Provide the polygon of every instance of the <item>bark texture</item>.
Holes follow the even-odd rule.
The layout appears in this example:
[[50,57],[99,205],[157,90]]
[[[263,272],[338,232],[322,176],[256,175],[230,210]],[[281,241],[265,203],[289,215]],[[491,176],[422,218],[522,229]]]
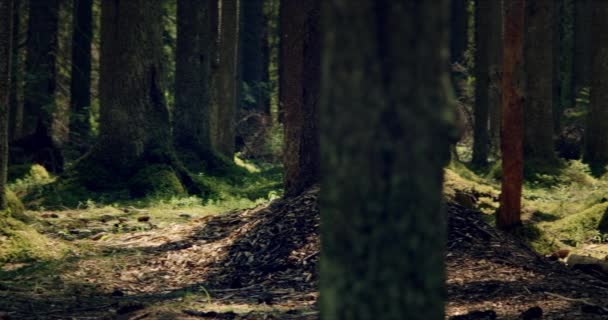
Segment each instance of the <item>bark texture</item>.
[[13,15],[12,36],[11,73],[11,80],[9,104],[9,141],[13,141],[19,139],[23,133],[21,133],[23,118],[23,104],[20,96],[22,93],[22,89],[21,84],[23,79],[21,58],[20,54],[19,45],[21,33],[20,34],[21,17],[23,4],[21,0],[13,0]]
[[78,146],[84,151],[89,140],[91,131],[90,120],[91,92],[91,48],[93,33],[92,8],[93,4],[93,0],[74,0],[73,17],[72,50],[72,63],[70,93],[70,142]]
[[134,0],[102,1],[100,84],[100,140],[90,159],[118,176],[130,177],[138,167],[150,163],[167,163],[172,152],[172,139],[169,112],[164,98],[162,36],[162,1]]
[[248,109],[256,110],[265,114],[270,114],[270,103],[268,93],[268,84],[267,43],[266,21],[264,15],[264,0],[247,0],[242,2],[242,11],[241,60],[241,75],[244,88],[241,92],[241,103],[243,108]]
[[490,38],[497,36],[490,33],[491,29],[490,1],[491,2],[496,0],[477,0],[475,6],[475,94],[474,117],[474,138],[472,163],[478,167],[482,167],[486,166],[489,153],[490,142],[489,129],[489,115],[490,103],[489,99],[490,73],[489,67],[490,61]]
[[464,54],[467,48],[468,42],[468,12],[467,8],[468,4],[468,0],[451,0],[450,42],[451,63],[461,63],[464,59]]
[[206,169],[211,169],[216,162],[211,138],[212,112],[212,66],[215,62],[216,52],[215,38],[217,34],[217,25],[212,25],[212,11],[218,7],[212,5],[213,0],[203,1],[179,0],[177,4],[177,34],[175,90],[174,131],[175,145],[179,153],[184,155],[188,154],[196,161],[205,161]]
[[526,2],[525,37],[525,68],[526,84],[524,110],[524,156],[526,163],[533,166],[540,165],[550,165],[556,162],[553,139],[553,57],[553,8],[554,0],[536,0]]
[[320,24],[320,1],[314,0],[305,2],[293,0],[282,1],[280,14],[281,24],[281,60],[283,71],[283,76],[280,80],[281,91],[280,102],[284,109],[284,125],[285,133],[283,162],[285,170],[285,191],[288,196],[298,195],[312,185],[318,182],[320,168],[318,118],[318,109],[320,86],[320,59],[321,55]]
[[488,5],[490,18],[489,31],[490,36],[488,45],[489,63],[489,121],[490,145],[493,152],[498,153],[500,149],[500,144],[501,94],[502,67],[503,51],[503,25],[502,12],[503,0],[491,0]]
[[574,0],[575,10],[575,32],[574,39],[575,43],[574,62],[575,66],[574,71],[575,93],[578,95],[583,87],[589,87],[591,83],[592,65],[591,59],[592,43],[592,15],[595,10],[593,6],[596,3],[595,0]]
[[504,52],[502,98],[502,116],[501,137],[502,169],[503,173],[499,208],[496,217],[496,223],[499,228],[510,229],[521,225],[521,202],[523,175],[523,139],[524,135],[523,120],[524,62],[524,24],[526,9],[526,0],[510,0],[504,2]]
[[451,89],[448,70],[449,54],[449,2],[444,0],[428,1],[393,1],[363,0],[354,5],[350,0],[323,1],[324,27],[321,120],[321,140],[323,164],[321,206],[322,222],[322,247],[320,295],[321,318],[328,320],[363,320],[372,319],[395,320],[444,320],[444,248],[446,239],[445,218],[441,203],[443,168],[449,158],[449,137],[453,135],[453,102],[449,100]]
[[235,138],[236,110],[238,102],[237,80],[239,79],[237,63],[238,59],[239,27],[239,0],[221,0],[219,6],[219,23],[217,41],[218,47],[217,47],[219,62],[216,71],[215,82],[214,86],[216,91],[214,99],[215,103],[213,113],[214,120],[212,140],[214,148],[222,155],[232,160],[235,150]]
[[600,0],[593,0],[592,31],[593,31],[592,54],[592,71],[591,84],[590,107],[587,126],[585,133],[585,138],[586,142],[585,147],[584,160],[592,166],[599,169],[603,172],[605,171],[604,167],[608,162],[608,126],[605,125],[608,123],[608,33],[604,32],[608,29],[608,2]]
[[8,159],[8,126],[9,104],[10,78],[10,73],[11,67],[10,62],[11,58],[12,28],[12,13],[13,7],[12,0],[0,0],[0,211],[7,209],[6,190],[7,171]]
[[23,136],[14,145],[23,152],[22,161],[30,161],[41,163],[50,171],[59,172],[63,170],[63,157],[55,139],[52,128],[56,109],[55,99],[56,83],[56,65],[59,0],[29,0],[29,15],[24,97],[24,105]]

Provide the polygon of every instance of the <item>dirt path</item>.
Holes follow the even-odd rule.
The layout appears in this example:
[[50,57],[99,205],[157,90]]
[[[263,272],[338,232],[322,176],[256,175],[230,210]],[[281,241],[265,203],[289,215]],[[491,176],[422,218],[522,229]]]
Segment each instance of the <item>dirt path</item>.
[[[75,236],[72,243],[80,249],[65,260],[27,265],[8,265],[0,275],[0,320],[3,312],[12,319],[318,319],[318,313],[315,306],[317,297],[315,268],[319,249],[318,235],[319,216],[316,201],[316,189],[288,202],[279,200],[257,208],[202,218],[158,228],[138,228],[143,231],[129,231],[121,233],[92,232],[88,229],[63,232]],[[151,224],[149,220],[137,222]]]

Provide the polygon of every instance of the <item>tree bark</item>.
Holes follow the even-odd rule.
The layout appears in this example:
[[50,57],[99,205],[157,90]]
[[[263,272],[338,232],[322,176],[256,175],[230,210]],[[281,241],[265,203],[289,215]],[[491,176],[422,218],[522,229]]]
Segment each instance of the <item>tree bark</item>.
[[451,28],[450,41],[451,63],[461,63],[464,59],[464,54],[467,48],[468,42],[468,0],[455,0],[451,2],[451,15],[450,22]]
[[9,107],[11,60],[12,26],[12,20],[13,0],[0,0],[0,211],[7,209],[6,190],[8,158],[8,126]]
[[[560,110],[562,114],[564,109],[574,107],[576,94],[574,84],[574,56],[575,52],[574,31],[574,18],[575,0],[563,0],[562,4],[563,8],[561,21],[558,21],[560,28],[560,35],[561,39],[560,48],[560,53],[561,53],[559,62],[560,68],[560,79],[561,83],[560,98],[560,102],[561,106]],[[562,125],[561,122],[556,123],[556,128],[560,134]],[[558,119],[561,120],[561,113]]]
[[239,79],[237,63],[238,59],[239,25],[239,0],[221,0],[219,10],[218,47],[217,46],[219,62],[216,72],[215,81],[215,103],[212,117],[214,117],[213,131],[212,140],[214,148],[222,155],[229,159],[233,158],[235,150],[235,134],[236,110],[238,102],[237,93],[237,79]]
[[490,83],[490,72],[489,68],[490,60],[490,38],[497,35],[490,34],[491,28],[490,2],[496,0],[477,0],[475,4],[475,92],[474,119],[474,138],[472,163],[476,166],[481,167],[486,167],[488,158],[490,142],[488,122],[490,105],[489,97]]
[[323,166],[321,204],[322,223],[321,230],[322,246],[320,296],[321,318],[328,320],[362,320],[372,319],[395,320],[444,320],[444,249],[446,238],[446,218],[441,206],[443,169],[449,158],[449,141],[454,138],[453,115],[448,67],[448,50],[449,2],[444,0],[428,1],[395,1],[361,0],[355,5],[349,0],[323,1],[324,28],[321,121],[322,160]]
[[79,147],[80,151],[85,151],[89,142],[91,131],[90,121],[91,91],[91,48],[93,32],[92,29],[92,12],[93,0],[74,0],[73,21],[72,48],[72,63],[70,93],[70,142]]
[[503,21],[502,17],[503,13],[503,0],[491,0],[489,3],[489,10],[490,22],[489,29],[490,37],[488,45],[489,57],[489,120],[490,144],[491,148],[494,153],[498,153],[500,149],[501,97],[502,64],[503,54]]
[[256,110],[265,114],[270,114],[270,107],[267,86],[268,72],[266,60],[268,58],[265,54],[266,40],[266,22],[264,16],[264,0],[248,0],[242,2],[242,11],[241,64],[241,70],[242,80],[246,90],[241,91],[241,103],[244,109]]
[[281,24],[281,35],[283,43],[281,47],[281,61],[284,72],[281,80],[281,89],[280,103],[284,109],[284,128],[285,132],[283,161],[285,170],[285,192],[287,196],[296,196],[314,184],[318,182],[320,170],[318,120],[318,110],[320,71],[320,28],[319,24],[320,4],[317,0],[305,2],[293,0],[282,1],[280,14]]
[[525,41],[524,58],[526,82],[526,97],[524,105],[525,110],[524,117],[524,157],[527,164],[535,167],[555,164],[556,160],[553,139],[553,65],[553,0],[526,1]]
[[575,43],[574,62],[575,65],[574,70],[575,94],[578,95],[583,87],[589,87],[591,83],[591,79],[592,69],[591,71],[592,31],[591,22],[592,18],[592,14],[595,10],[592,4],[594,0],[574,0],[575,8],[575,32],[574,39]]
[[22,8],[22,0],[13,0],[13,9],[12,42],[13,44],[11,58],[11,81],[9,104],[9,141],[14,141],[20,138],[22,134],[21,131],[23,119],[23,104],[20,98],[21,91],[22,89],[20,85],[22,82],[23,77],[22,73],[20,52],[19,48],[21,16]]
[[605,165],[608,164],[608,128],[606,124],[608,121],[608,34],[604,31],[608,30],[608,2],[601,0],[593,0],[592,31],[593,36],[592,47],[592,65],[591,84],[590,107],[587,126],[585,133],[585,147],[584,160],[601,173],[605,172]]
[[24,106],[23,137],[14,144],[23,150],[25,157],[24,161],[33,161],[41,164],[51,171],[60,173],[63,169],[63,157],[53,134],[52,129],[56,108],[55,100],[56,80],[56,65],[59,0],[29,0],[29,11],[28,34],[26,66],[26,79],[24,93]]
[[496,225],[502,229],[511,229],[521,225],[521,200],[523,176],[523,101],[524,79],[523,69],[524,57],[524,20],[526,9],[526,0],[510,0],[504,2],[504,60],[503,67],[501,144],[503,174],[499,209],[496,216]]
[[213,88],[212,75],[212,69],[217,55],[215,39],[217,32],[217,25],[213,24],[212,20],[217,21],[212,16],[217,8],[217,1],[201,1],[179,0],[177,4],[177,34],[175,90],[174,131],[175,145],[179,153],[196,162],[204,162],[205,169],[212,170],[221,165],[217,154],[212,145],[212,92]]

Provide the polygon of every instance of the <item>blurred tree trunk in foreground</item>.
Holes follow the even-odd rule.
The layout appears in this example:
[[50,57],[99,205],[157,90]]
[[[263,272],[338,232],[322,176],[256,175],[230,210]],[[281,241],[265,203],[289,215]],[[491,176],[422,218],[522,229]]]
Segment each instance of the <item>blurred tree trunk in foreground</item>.
[[0,0],[0,211],[7,209],[6,193],[5,186],[6,188],[8,157],[8,129],[10,80],[11,66],[10,62],[12,53],[11,44],[13,36],[11,31],[12,29],[12,20],[13,0]]
[[450,93],[448,44],[449,4],[447,0],[425,1],[391,1],[363,0],[354,5],[348,0],[323,1],[324,28],[321,118],[322,161],[323,165],[321,202],[322,222],[322,255],[320,271],[320,302],[322,319],[331,320],[437,320],[444,319],[444,248],[446,240],[446,218],[441,206],[443,169],[449,158],[449,144],[455,137],[453,101]]

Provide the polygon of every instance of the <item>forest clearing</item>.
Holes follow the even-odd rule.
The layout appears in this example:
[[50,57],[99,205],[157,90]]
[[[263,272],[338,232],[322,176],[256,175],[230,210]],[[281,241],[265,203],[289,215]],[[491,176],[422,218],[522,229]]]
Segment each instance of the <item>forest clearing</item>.
[[69,319],[399,320],[608,319],[608,0],[183,0],[0,0],[0,320]]

